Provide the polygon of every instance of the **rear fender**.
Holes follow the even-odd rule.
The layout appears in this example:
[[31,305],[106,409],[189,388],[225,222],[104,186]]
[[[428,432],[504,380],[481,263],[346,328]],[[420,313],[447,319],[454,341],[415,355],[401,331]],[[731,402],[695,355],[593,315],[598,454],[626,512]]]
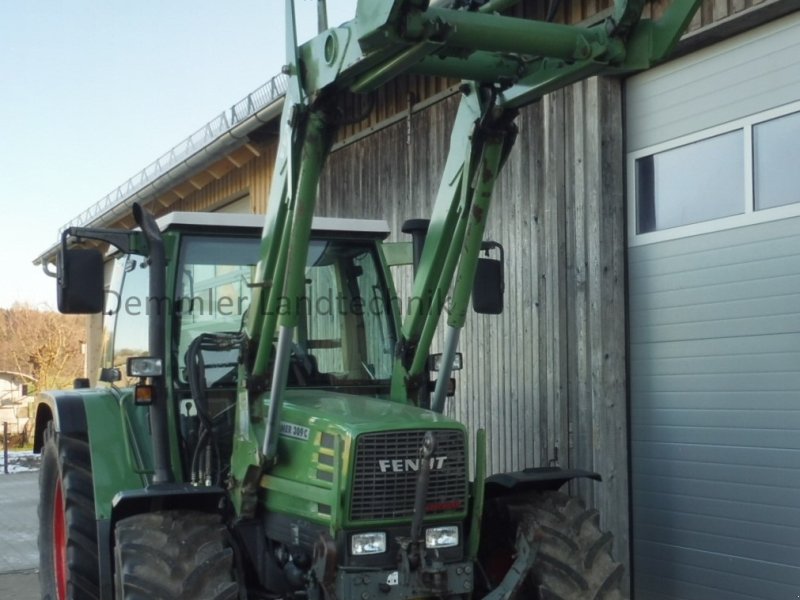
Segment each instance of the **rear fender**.
[[102,598],[111,598],[113,593],[111,529],[112,499],[121,490],[139,490],[147,484],[147,471],[136,457],[140,457],[142,453],[136,451],[134,437],[130,430],[137,427],[138,420],[123,412],[121,399],[126,392],[107,389],[81,389],[42,393],[37,396],[35,410],[34,452],[40,452],[44,443],[44,433],[50,421],[58,434],[87,439],[90,448],[97,529],[99,584]]
[[575,478],[588,478],[597,481],[601,481],[601,476],[597,473],[579,469],[562,469],[558,467],[541,467],[539,468],[529,468],[522,471],[496,474],[489,477],[485,480],[485,496],[487,500],[491,499],[524,494],[532,492],[556,490]]
[[140,489],[147,485],[149,474],[152,470],[150,456],[150,444],[146,443],[149,432],[146,427],[146,409],[137,406],[131,410],[123,410],[121,399],[126,392],[99,388],[42,393],[37,396],[34,439],[34,451],[41,451],[47,424],[52,420],[55,431],[63,435],[81,437],[89,442],[95,498],[95,513],[98,520],[111,518],[112,498],[120,491]]
[[33,449],[35,453],[40,453],[44,443],[44,433],[49,422],[53,422],[55,430],[69,435],[82,436],[87,436],[87,425],[83,394],[79,392],[46,392],[37,394],[35,403],[34,440]]

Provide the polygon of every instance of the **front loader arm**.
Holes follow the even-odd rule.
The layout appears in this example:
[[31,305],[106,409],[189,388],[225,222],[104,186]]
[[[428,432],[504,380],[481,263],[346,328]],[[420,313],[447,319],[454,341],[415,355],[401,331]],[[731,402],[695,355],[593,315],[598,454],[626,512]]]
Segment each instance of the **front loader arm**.
[[[401,337],[392,383],[392,396],[400,401],[416,397],[417,391],[428,382],[422,380],[430,346],[445,303],[449,314],[446,347],[454,352],[458,341],[458,332],[463,326],[494,184],[516,136],[515,111],[498,109],[495,104],[495,95],[491,89],[473,84],[463,84],[462,96],[452,133],[450,151],[435,202],[425,245],[414,282],[410,312],[402,326]],[[435,393],[433,406],[439,412],[444,399],[444,387]],[[457,271],[458,273],[452,298],[447,297]],[[449,380],[449,372],[441,372],[439,380]]]
[[561,60],[546,56],[539,57],[526,66],[525,72],[514,85],[502,93],[500,104],[507,107],[521,107],[537,101],[547,94],[587,78],[599,75],[619,75],[649,68],[665,60],[669,55],[699,8],[703,0],[672,0],[659,20],[639,19],[645,2],[641,0],[617,0],[612,17],[590,29],[602,31],[617,43],[612,53],[598,54],[572,61]]
[[[237,514],[253,516],[261,474],[275,462],[279,435],[281,404],[286,385],[294,329],[297,325],[299,300],[304,292],[304,276],[319,178],[335,132],[335,122],[330,113],[330,104],[319,93],[311,100],[304,87],[297,48],[293,1],[286,0],[287,50],[289,79],[280,126],[280,139],[269,197],[268,209],[262,234],[260,257],[254,273],[250,306],[244,327],[248,342],[239,368],[231,491]],[[262,439],[258,439],[253,425],[264,422],[262,395],[268,388],[270,392],[270,402]]]
[[[478,7],[459,1],[397,0],[389,1],[359,0],[355,19],[297,46],[293,0],[286,0],[288,86],[281,123],[281,135],[246,329],[249,345],[240,371],[237,416],[237,440],[246,444],[249,464],[263,471],[275,459],[282,393],[285,386],[293,333],[297,320],[295,300],[303,295],[304,271],[319,178],[336,129],[338,102],[343,94],[369,92],[403,74],[416,72],[464,79],[461,102],[451,138],[450,152],[436,199],[428,236],[412,291],[420,304],[403,323],[392,379],[392,399],[406,402],[418,397],[429,349],[448,292],[452,289],[441,381],[447,381],[463,324],[494,185],[515,138],[514,117],[517,109],[556,89],[594,75],[623,73],[645,68],[665,58],[700,5],[701,0],[672,0],[660,21],[641,20],[645,0],[616,0],[612,16],[595,26],[585,27],[519,19],[495,13],[515,4],[515,0],[491,0]],[[264,443],[255,439],[250,425],[263,419],[261,402],[254,402],[268,388],[271,394]],[[434,393],[433,408],[441,411],[444,399],[443,383]],[[283,301],[289,310],[277,310]]]

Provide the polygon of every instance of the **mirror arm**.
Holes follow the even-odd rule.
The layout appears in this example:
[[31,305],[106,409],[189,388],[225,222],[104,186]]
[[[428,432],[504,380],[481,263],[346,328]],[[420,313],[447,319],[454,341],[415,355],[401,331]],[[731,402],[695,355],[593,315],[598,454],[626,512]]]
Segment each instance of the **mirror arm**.
[[115,229],[101,228],[69,227],[62,234],[62,248],[66,250],[66,241],[68,237],[73,237],[77,241],[88,239],[105,242],[115,247],[124,253],[131,253],[135,246],[134,240],[137,232]]
[[42,260],[41,266],[43,271],[48,277],[57,278],[58,274],[57,271],[52,269],[52,263],[46,262],[48,261]]
[[[62,232],[61,237],[61,248],[63,256],[67,249],[67,243],[69,238],[73,238],[77,242],[84,240],[94,240],[108,243],[126,254],[131,253],[135,248],[135,240],[137,232],[115,229],[103,228],[69,227]],[[65,272],[52,271],[48,269],[48,263],[42,261],[42,267],[44,271],[48,276],[57,278],[61,276],[61,284],[64,288],[68,286],[67,276]]]
[[[76,243],[85,240],[94,240],[108,243],[127,255],[137,249],[136,239],[138,235],[137,232],[106,228],[70,227],[62,231],[60,244],[63,255],[67,249],[68,241],[72,237]],[[62,277],[62,286],[67,286],[66,273],[61,273],[57,270],[52,270],[50,263],[42,261],[42,269],[47,276],[55,278]]]

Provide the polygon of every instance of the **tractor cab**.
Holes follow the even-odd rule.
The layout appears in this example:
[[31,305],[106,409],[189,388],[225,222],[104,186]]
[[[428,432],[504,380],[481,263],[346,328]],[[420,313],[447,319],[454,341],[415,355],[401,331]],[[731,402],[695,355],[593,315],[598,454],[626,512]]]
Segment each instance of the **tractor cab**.
[[[151,260],[133,251],[113,254],[104,321],[104,347],[100,380],[131,395],[142,378],[128,369],[130,359],[152,358],[150,322],[154,311],[163,325],[166,353],[161,366],[171,384],[165,387],[169,406],[177,406],[185,478],[192,481],[223,481],[229,464],[239,366],[248,360],[250,350],[241,331],[251,307],[252,291],[256,285],[253,279],[261,248],[261,216],[175,212],[155,221],[164,243],[167,269],[163,297],[153,299],[150,290]],[[394,288],[381,245],[390,232],[385,221],[325,218],[315,218],[305,272],[305,294],[295,298],[281,298],[277,306],[260,308],[276,317],[288,310],[297,311],[299,325],[294,332],[287,382],[288,390],[314,390],[388,398],[398,326]],[[213,465],[203,467],[200,459],[208,444],[215,443]],[[142,439],[142,459],[149,464],[148,442]],[[256,384],[266,390],[271,382],[266,379]]]
[[[224,334],[237,337],[251,307],[252,291],[256,284],[252,281],[261,246],[261,216],[176,212],[157,220],[166,248],[168,270],[163,298],[154,303],[149,296],[150,260],[135,253],[119,253],[113,260],[113,272],[106,302],[104,365],[107,379],[124,376],[128,357],[148,355],[148,319],[152,310],[162,311],[169,352],[163,363],[173,372],[176,389],[189,388],[192,363],[202,365],[207,385],[215,388],[234,387],[239,347],[214,348],[214,338]],[[266,314],[295,310],[300,318],[292,344],[292,361],[288,382],[290,387],[324,387],[384,396],[388,390],[398,326],[394,308],[395,293],[380,245],[390,232],[385,221],[319,218],[314,221],[305,274],[305,294],[295,298],[282,297],[276,306],[260,308]]]

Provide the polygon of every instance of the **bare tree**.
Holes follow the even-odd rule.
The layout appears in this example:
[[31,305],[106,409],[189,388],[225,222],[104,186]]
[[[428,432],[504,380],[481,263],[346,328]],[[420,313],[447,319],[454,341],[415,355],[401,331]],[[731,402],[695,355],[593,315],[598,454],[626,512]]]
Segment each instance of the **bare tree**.
[[36,378],[36,389],[41,390],[53,389],[67,386],[74,378],[82,375],[83,365],[81,346],[85,337],[84,322],[81,317],[64,315],[48,310],[39,310],[27,304],[15,304],[9,309],[0,309],[0,368],[29,374]]

